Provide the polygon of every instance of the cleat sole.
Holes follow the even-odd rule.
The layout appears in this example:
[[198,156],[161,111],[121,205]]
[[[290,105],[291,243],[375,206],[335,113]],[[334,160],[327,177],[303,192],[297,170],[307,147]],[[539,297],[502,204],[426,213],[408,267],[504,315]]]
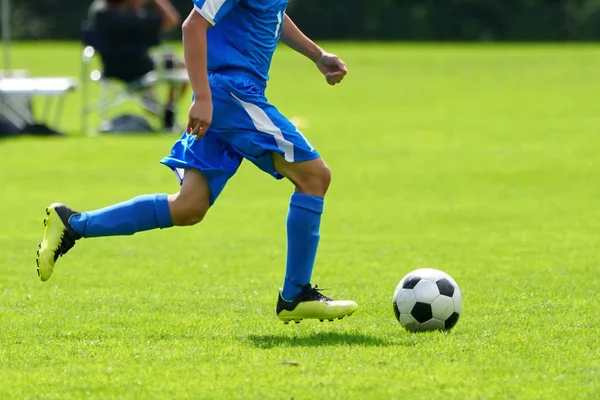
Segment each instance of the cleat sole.
[[[334,322],[337,318],[337,320],[341,320],[345,317],[349,317],[353,315],[356,311],[357,310],[354,310],[346,314],[337,315],[332,317],[324,318],[315,318],[313,319],[317,319],[321,322],[327,321],[332,322]],[[299,318],[290,317],[286,318],[281,318],[279,319],[287,325],[291,322],[295,322],[297,325],[299,322],[307,318]],[[313,318],[309,318],[307,319],[311,319]]]
[[[326,320],[330,322],[335,322],[336,318],[337,320],[341,320],[345,317],[348,317],[354,314],[354,310],[353,312],[343,315],[332,318],[319,319],[320,322],[325,322]],[[293,319],[282,320],[284,319],[280,320],[286,325],[289,325],[291,321],[297,324],[298,324],[304,319],[295,319],[291,318]]]
[[288,320],[282,320],[282,321],[285,325],[289,325],[291,323],[289,322],[294,322],[296,324],[301,324],[299,323],[303,320],[301,319],[290,319]]
[[[40,250],[42,247],[42,243],[38,243],[38,249],[36,252],[36,259],[37,273],[38,277],[41,277],[40,268],[40,263],[39,258]],[[45,209],[46,218],[44,218],[43,223],[44,227],[46,227],[47,226],[50,215],[49,207]]]

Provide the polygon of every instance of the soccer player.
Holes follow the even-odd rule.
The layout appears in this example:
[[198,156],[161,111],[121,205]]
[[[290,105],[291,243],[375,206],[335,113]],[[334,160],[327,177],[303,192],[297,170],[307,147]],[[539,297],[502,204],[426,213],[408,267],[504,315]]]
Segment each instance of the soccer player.
[[172,169],[180,181],[180,191],[174,195],[160,194],[146,195],[102,209],[79,213],[62,204],[55,203],[46,208],[45,231],[37,256],[38,273],[42,281],[49,280],[58,257],[67,253],[79,239],[133,234],[151,229],[195,225],[202,220],[244,158],[277,179],[287,178],[296,187],[289,204],[287,220],[287,262],[283,288],[280,292],[276,309],[279,319],[287,323],[307,319],[331,320],[352,314],[358,307],[356,302],[335,300],[326,297],[310,282],[320,237],[319,231],[325,196],[331,180],[330,170],[315,149],[289,120],[266,100],[265,92],[272,55],[279,40],[312,60],[330,85],[340,84],[347,73],[346,66],[337,56],[327,53],[304,35],[286,14],[287,0],[194,0],[194,9],[183,24],[183,41],[186,65],[194,94],[186,131],[161,162]]

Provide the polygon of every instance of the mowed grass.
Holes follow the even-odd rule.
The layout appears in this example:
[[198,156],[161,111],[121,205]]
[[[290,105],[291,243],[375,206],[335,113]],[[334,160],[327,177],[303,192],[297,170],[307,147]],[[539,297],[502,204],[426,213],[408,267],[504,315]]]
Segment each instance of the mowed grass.
[[[328,295],[356,300],[362,307],[353,317],[332,323],[307,322],[287,326],[277,321],[274,309],[285,266],[285,221],[291,184],[275,181],[246,162],[201,226],[143,233],[132,237],[83,240],[61,261],[50,282],[40,283],[35,271],[35,250],[41,238],[45,205],[58,200],[81,210],[94,209],[145,193],[177,191],[177,184],[169,169],[158,164],[178,135],[83,138],[79,131],[79,95],[70,95],[63,126],[73,138],[4,140],[0,142],[0,267],[0,399],[316,399],[596,399],[600,397],[600,252],[600,115],[598,108],[600,49],[590,46],[439,46],[329,44],[348,62],[350,75],[341,87],[328,88],[310,64],[282,48],[275,57],[268,97],[288,116],[302,118],[303,130],[333,169],[333,181],[323,220],[321,245],[313,282],[332,289]],[[443,269],[457,280],[464,294],[464,313],[452,333],[408,334],[397,324],[390,299],[401,276],[420,266]],[[37,75],[79,75],[78,45],[42,43],[15,47],[15,64]],[[184,123],[188,101],[182,102],[180,121]]]

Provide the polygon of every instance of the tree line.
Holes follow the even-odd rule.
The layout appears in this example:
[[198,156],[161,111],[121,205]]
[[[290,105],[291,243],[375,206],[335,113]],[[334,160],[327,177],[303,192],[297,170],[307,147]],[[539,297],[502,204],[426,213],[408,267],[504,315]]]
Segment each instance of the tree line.
[[[400,40],[423,41],[592,41],[600,38],[600,0],[393,0],[291,0],[288,12],[306,33],[317,39],[348,40]],[[78,39],[81,23],[85,19],[90,1],[72,0],[12,0],[12,24],[13,36],[18,39],[34,39],[69,40]],[[172,0],[184,16],[192,9],[192,0]],[[178,39],[181,32],[171,32],[170,39]]]

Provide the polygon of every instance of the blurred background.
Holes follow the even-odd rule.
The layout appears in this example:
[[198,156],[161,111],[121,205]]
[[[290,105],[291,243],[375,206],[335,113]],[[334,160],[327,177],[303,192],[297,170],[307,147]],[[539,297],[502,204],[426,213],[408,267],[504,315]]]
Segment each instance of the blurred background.
[[[170,27],[159,32],[144,32],[146,16],[136,21],[142,31],[133,33],[106,20],[104,34],[109,40],[102,46],[87,36],[84,28],[94,10],[105,6],[106,0],[89,1],[72,0],[0,0],[2,4],[2,23],[3,43],[0,70],[0,136],[25,133],[90,135],[100,132],[181,132],[189,103],[189,89],[182,57],[180,24],[192,8],[192,0],[114,0],[131,8],[169,23]],[[421,0],[352,0],[291,0],[287,11],[305,33],[333,52],[339,52],[353,67],[353,77],[367,85],[371,76],[396,76],[400,73],[415,75],[412,69],[423,70],[431,56],[441,68],[428,78],[439,73],[445,86],[450,81],[447,74],[456,69],[474,68],[489,80],[499,76],[498,66],[508,63],[515,78],[523,78],[522,69],[532,65],[526,54],[532,54],[548,43],[591,43],[600,38],[600,0],[449,0],[443,1]],[[590,62],[578,60],[591,55],[579,49],[574,55],[549,50],[536,61],[555,68],[553,73],[566,70],[559,65],[565,57],[571,57],[568,74],[579,74]],[[280,71],[297,78],[306,70],[284,50],[276,54],[271,76],[278,77]],[[289,83],[269,92],[273,99],[285,105],[293,101],[287,94],[294,89]],[[115,71],[143,62],[151,53],[154,69],[137,71]],[[449,43],[464,43],[461,48],[447,52],[441,48]],[[576,86],[564,76],[562,82],[568,90],[575,90]],[[319,96],[322,92],[309,86],[308,96]],[[498,43],[510,43],[512,50],[507,53]],[[134,36],[143,37],[142,42],[121,40]],[[534,75],[533,85],[545,70],[540,69]],[[439,43],[436,48],[426,45],[419,48],[418,43]],[[374,94],[371,104],[377,104],[381,97]],[[346,88],[356,96],[358,86]],[[487,52],[490,47],[497,49],[493,54]],[[5,77],[29,80],[1,79]],[[172,9],[165,14],[164,7]]]
[[[600,0],[416,0],[412,1],[404,0],[291,0],[289,12],[308,34],[319,39],[451,41],[554,41],[576,40],[589,41],[600,38]],[[15,39],[38,39],[70,40],[79,38],[79,29],[90,2],[78,0],[13,0],[13,34]],[[183,15],[191,10],[191,0],[172,0],[174,4]],[[179,33],[175,30],[169,34],[171,39],[176,39]]]

